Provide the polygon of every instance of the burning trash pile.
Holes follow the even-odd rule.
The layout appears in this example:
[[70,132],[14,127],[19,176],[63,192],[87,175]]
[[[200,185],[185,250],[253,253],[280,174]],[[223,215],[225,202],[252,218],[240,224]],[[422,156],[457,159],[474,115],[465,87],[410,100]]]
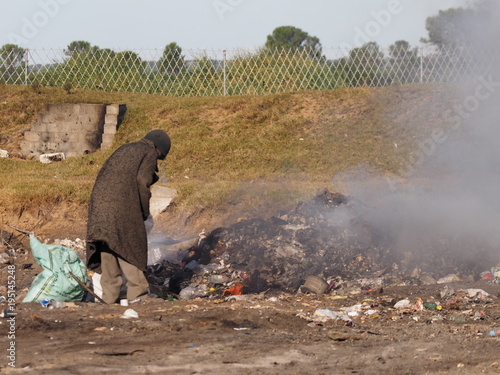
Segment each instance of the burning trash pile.
[[418,251],[403,251],[395,246],[391,234],[382,232],[368,221],[364,220],[362,215],[364,203],[338,193],[334,193],[324,190],[308,201],[300,202],[293,211],[268,219],[253,219],[243,220],[227,228],[217,228],[187,251],[176,261],[164,260],[147,268],[151,292],[163,298],[168,298],[178,295],[182,298],[189,298],[217,293],[225,295],[235,294],[258,293],[270,290],[294,293],[298,291],[313,291],[303,287],[314,277],[324,281],[326,291],[353,282],[365,288],[393,285],[431,284],[479,278],[481,271],[488,269],[484,263],[464,261],[440,248],[427,244],[423,241]]

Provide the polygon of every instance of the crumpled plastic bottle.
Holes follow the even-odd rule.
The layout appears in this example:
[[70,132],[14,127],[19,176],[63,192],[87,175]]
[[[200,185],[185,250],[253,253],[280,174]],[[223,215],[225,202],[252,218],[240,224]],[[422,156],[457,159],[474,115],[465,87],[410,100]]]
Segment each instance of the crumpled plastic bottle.
[[200,285],[193,287],[189,286],[181,290],[179,294],[179,298],[182,299],[192,299],[205,296],[208,292],[208,289],[206,285]]

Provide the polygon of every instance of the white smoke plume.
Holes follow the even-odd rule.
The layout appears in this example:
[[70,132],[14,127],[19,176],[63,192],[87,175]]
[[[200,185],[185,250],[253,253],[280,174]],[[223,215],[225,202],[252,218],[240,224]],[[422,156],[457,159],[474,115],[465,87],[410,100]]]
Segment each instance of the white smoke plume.
[[[348,194],[365,203],[357,206],[355,216],[362,218],[383,237],[387,244],[400,253],[409,252],[415,256],[442,253],[443,262],[470,264],[476,271],[482,267],[491,267],[500,262],[500,61],[497,50],[500,33],[500,2],[480,1],[472,4],[473,13],[461,20],[461,27],[464,31],[457,42],[474,49],[475,67],[473,77],[461,94],[462,100],[459,105],[449,109],[449,114],[456,125],[442,134],[442,142],[435,143],[431,153],[422,154],[419,165],[412,165],[404,183],[396,183],[386,177],[376,177],[362,168],[347,175],[335,176],[333,184],[338,185],[340,181],[349,181]],[[438,129],[442,124],[434,124]]]

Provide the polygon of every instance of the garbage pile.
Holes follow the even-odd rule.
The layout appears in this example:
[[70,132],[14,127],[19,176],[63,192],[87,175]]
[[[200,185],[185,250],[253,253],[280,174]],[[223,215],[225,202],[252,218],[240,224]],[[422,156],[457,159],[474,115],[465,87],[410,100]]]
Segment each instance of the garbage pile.
[[[360,207],[364,204],[344,195],[323,190],[310,200],[301,202],[291,211],[269,219],[255,218],[241,221],[227,228],[217,228],[191,248],[180,264],[164,261],[147,269],[150,283],[158,296],[178,295],[187,287],[191,296],[203,296],[215,291],[234,293],[258,293],[269,290],[275,290],[294,293],[301,290],[308,277],[315,276],[324,279],[331,289],[354,281],[365,288],[387,285],[419,285],[461,280],[472,280],[480,278],[481,271],[487,270],[485,258],[466,262],[443,249],[423,243],[418,252],[402,251],[393,247],[390,234],[381,232],[360,216]],[[213,282],[215,276],[221,277],[222,282]]]

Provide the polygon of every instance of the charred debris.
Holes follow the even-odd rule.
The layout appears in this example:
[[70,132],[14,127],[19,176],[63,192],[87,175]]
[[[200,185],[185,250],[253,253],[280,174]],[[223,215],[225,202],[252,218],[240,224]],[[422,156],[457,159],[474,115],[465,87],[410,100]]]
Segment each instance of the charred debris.
[[362,202],[339,193],[333,193],[325,189],[308,201],[300,201],[292,211],[283,213],[269,219],[258,218],[243,220],[227,228],[217,228],[199,241],[197,245],[190,248],[179,261],[163,260],[149,267],[147,272],[151,292],[163,298],[169,298],[189,289],[193,295],[202,296],[231,287],[238,287],[237,294],[258,293],[271,290],[293,293],[299,291],[308,277],[313,276],[323,278],[331,289],[354,283],[364,288],[379,287],[383,285],[416,285],[437,283],[440,278],[452,276],[463,280],[478,278],[481,271],[487,267],[487,258],[481,257],[465,260],[455,256],[449,242],[444,247],[440,244],[426,244],[424,240],[421,247],[404,249],[394,245],[397,234],[377,228],[362,216],[370,202]]

